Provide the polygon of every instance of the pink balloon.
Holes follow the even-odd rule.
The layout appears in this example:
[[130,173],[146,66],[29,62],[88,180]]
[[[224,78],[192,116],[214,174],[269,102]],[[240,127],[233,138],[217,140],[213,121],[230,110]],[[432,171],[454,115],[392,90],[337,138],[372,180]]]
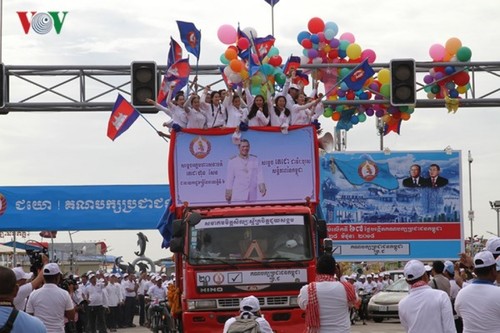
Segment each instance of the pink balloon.
[[345,32],[340,36],[339,40],[345,40],[350,42],[348,43],[352,43],[351,44],[355,42],[355,38],[353,34],[349,32]]
[[372,64],[375,62],[376,56],[375,52],[373,50],[369,49],[366,49],[362,51],[361,55],[361,59],[368,59],[368,61],[371,65]]
[[235,43],[237,39],[237,32],[236,30],[233,26],[226,24],[220,26],[217,32],[217,35],[219,39],[222,43],[227,45]]
[[439,44],[434,44],[430,47],[429,52],[429,54],[431,58],[435,61],[442,61],[445,55],[446,50],[444,46]]

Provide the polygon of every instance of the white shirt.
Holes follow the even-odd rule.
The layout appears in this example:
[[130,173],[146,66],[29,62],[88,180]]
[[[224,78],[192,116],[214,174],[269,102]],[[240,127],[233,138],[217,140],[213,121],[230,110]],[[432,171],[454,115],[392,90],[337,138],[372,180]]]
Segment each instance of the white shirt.
[[243,158],[239,155],[233,157],[229,160],[228,164],[226,182],[226,190],[232,190],[231,202],[245,202],[257,200],[257,186],[264,183],[264,178],[262,169],[259,164],[259,159],[255,156],[250,154],[247,158]]
[[433,289],[427,285],[415,288],[409,290],[409,294],[399,302],[399,315],[402,325],[408,333],[421,333],[425,332],[440,333],[456,333],[451,302],[447,293],[441,290]]
[[148,280],[142,279],[139,281],[139,285],[138,292],[137,290],[138,295],[144,295],[147,291],[147,286]]
[[97,282],[96,285],[90,284],[89,285],[85,287],[84,293],[86,297],[86,298],[89,302],[89,306],[103,306],[107,307],[107,297],[106,299],[107,294],[105,291],[105,286],[103,283]]
[[122,300],[123,299],[122,290],[121,286],[117,283],[109,283],[106,287],[107,298],[109,307],[116,307]]
[[157,300],[162,301],[166,300],[166,288],[162,287],[158,287],[156,284],[149,288],[148,293],[148,294],[151,300]]
[[[326,281],[321,282],[316,282],[317,296],[319,305],[320,327],[319,333],[350,333],[350,328],[349,309],[346,292],[344,287],[341,282]],[[298,303],[301,309],[307,311],[308,297],[308,285],[306,285],[301,288],[298,298]]]
[[188,120],[186,128],[196,128],[201,129],[206,128],[207,122],[207,118],[203,111],[198,111],[195,109],[191,107],[186,107],[187,114],[187,118]]
[[[257,317],[256,320],[259,324],[261,332],[264,333],[273,333],[273,331],[271,328],[269,323],[262,317]],[[223,333],[227,333],[228,330],[230,325],[237,320],[233,317],[227,320],[224,325]]]
[[17,294],[13,301],[14,306],[17,310],[22,311],[26,310],[25,309],[27,297],[30,295],[33,290],[32,283],[30,283],[32,282],[26,283],[19,287],[19,289]]
[[271,122],[271,126],[284,127],[289,127],[290,123],[290,120],[291,116],[286,116],[284,110],[280,112],[280,116],[276,115],[275,108],[277,107],[273,107],[270,111],[271,115],[270,114]]
[[60,288],[56,285],[52,283],[48,284],[45,284],[39,289],[32,292],[27,303],[26,312],[32,314],[41,320],[47,328],[47,333],[64,333],[64,313],[75,308],[68,292]]
[[136,297],[136,292],[134,291],[128,291],[125,289],[134,289],[136,283],[133,281],[127,280],[122,283],[123,284],[124,296],[127,297]]
[[462,333],[497,332],[500,330],[500,288],[490,284],[477,284],[473,282],[460,290],[455,301],[455,309],[457,313],[463,320],[464,329]]

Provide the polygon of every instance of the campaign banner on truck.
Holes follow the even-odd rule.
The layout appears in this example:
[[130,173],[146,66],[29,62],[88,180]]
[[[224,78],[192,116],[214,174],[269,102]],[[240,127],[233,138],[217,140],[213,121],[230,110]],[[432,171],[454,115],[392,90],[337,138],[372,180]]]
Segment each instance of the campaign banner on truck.
[[288,135],[277,131],[250,130],[242,132],[238,142],[233,136],[233,131],[224,131],[217,135],[212,135],[205,131],[183,131],[176,134],[173,146],[174,179],[175,201],[179,206],[186,202],[192,207],[206,206],[257,205],[279,203],[304,203],[308,197],[313,202],[317,202],[317,152],[315,147],[316,133],[312,126],[288,130]]
[[0,187],[0,231],[10,231],[23,230],[27,231],[48,230],[102,230],[155,229],[159,220],[166,208],[170,197],[169,185],[89,185],[87,186],[16,186]]
[[440,259],[456,258],[458,253],[463,251],[463,223],[461,177],[461,152],[429,151],[413,152],[391,152],[387,154],[383,152],[336,152],[322,156],[320,160],[320,206],[327,223],[329,237],[333,240],[333,252],[335,257],[341,260],[351,261],[427,259]]

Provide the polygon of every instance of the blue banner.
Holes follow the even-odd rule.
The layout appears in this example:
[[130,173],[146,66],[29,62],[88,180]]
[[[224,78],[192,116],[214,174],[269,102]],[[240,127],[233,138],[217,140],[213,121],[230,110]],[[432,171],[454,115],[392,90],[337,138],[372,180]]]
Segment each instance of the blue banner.
[[0,231],[9,231],[20,230],[27,231],[50,230],[104,230],[155,229],[159,220],[166,208],[170,197],[169,185],[98,185],[96,186],[40,186],[0,187]]

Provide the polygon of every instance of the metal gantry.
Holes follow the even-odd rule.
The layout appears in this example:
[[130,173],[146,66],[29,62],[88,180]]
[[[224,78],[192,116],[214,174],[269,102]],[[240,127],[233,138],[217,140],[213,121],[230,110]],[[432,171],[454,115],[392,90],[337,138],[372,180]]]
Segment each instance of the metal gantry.
[[[130,78],[131,70],[129,65],[117,66],[69,66],[65,65],[57,66],[31,66],[5,65],[4,90],[5,107],[0,109],[0,113],[17,112],[34,112],[38,111],[53,112],[78,112],[111,111],[118,92],[126,97],[130,96]],[[471,88],[460,101],[459,107],[495,107],[500,106],[500,62],[447,62],[443,63],[429,62],[416,62],[417,80],[417,108],[438,108],[445,107],[445,100],[439,99],[428,99],[424,90],[423,76],[432,68],[439,66],[454,66],[459,70],[467,69],[469,71]],[[200,65],[197,70],[198,75],[218,77],[213,83],[221,82],[220,65]],[[389,100],[377,100],[324,101],[325,104],[336,105],[354,105],[389,104]],[[321,64],[301,66],[306,70],[319,70],[327,68],[352,68],[357,64]],[[389,63],[375,63],[372,67],[377,71],[383,68],[389,68]],[[165,71],[167,66],[158,66],[158,81]]]

